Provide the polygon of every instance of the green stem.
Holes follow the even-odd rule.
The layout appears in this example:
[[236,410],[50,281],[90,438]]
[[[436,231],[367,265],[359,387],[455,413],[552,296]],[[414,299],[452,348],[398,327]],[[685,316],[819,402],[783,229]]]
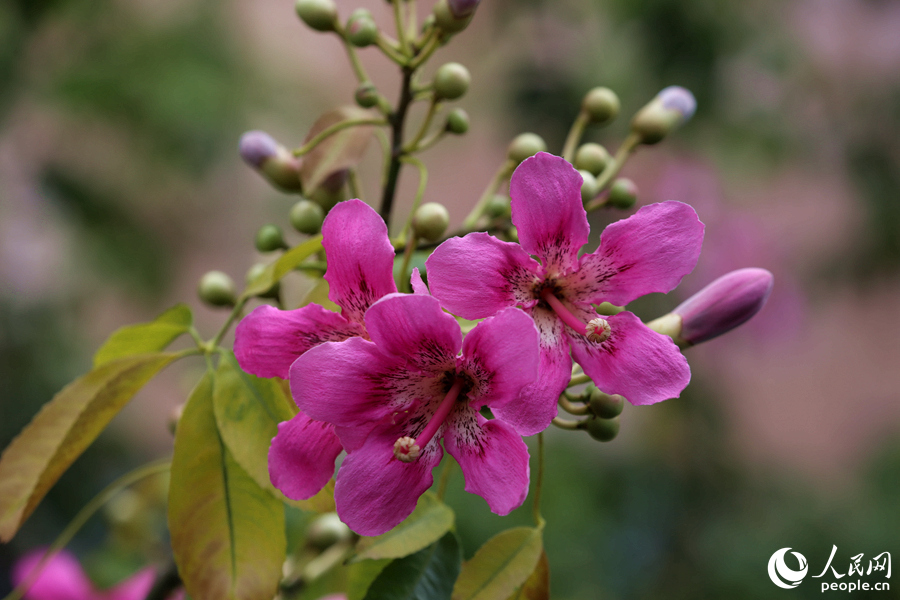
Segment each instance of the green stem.
[[412,290],[410,290],[409,276],[408,271],[411,258],[416,248],[418,242],[418,238],[414,232],[410,235],[403,256],[402,265],[399,273],[398,290],[407,292]]
[[511,160],[507,160],[498,170],[484,191],[481,197],[475,206],[463,222],[463,228],[467,230],[473,229],[490,201],[504,181],[509,178],[517,165]]
[[582,137],[590,118],[588,114],[583,111],[580,111],[569,131],[563,147],[562,158],[571,163],[574,159],[576,148]]
[[449,458],[448,457],[447,463],[443,469],[436,494],[439,500],[443,501],[449,484],[450,477],[455,469],[455,461]]
[[585,374],[576,375],[571,378],[569,383],[566,387],[573,387],[580,384],[587,383],[591,381],[590,377]]
[[637,134],[631,133],[622,144],[617,151],[613,159],[600,174],[597,179],[598,191],[602,192],[612,181],[613,179],[621,170],[628,158],[635,150],[640,143],[641,138]]
[[417,0],[406,0],[407,4],[407,10],[408,14],[407,21],[407,38],[411,40],[415,40],[418,26],[417,7]]
[[438,130],[426,139],[418,144],[415,148],[411,149],[410,153],[418,153],[428,149],[433,146],[443,138],[447,133],[446,129],[443,128]]
[[407,64],[407,58],[403,56],[400,52],[396,42],[384,34],[380,32],[379,33],[376,39],[376,44],[383,53],[391,60],[399,65],[403,66]]
[[586,404],[578,405],[570,401],[565,391],[560,396],[558,402],[560,407],[570,414],[578,416],[582,416],[590,414],[590,409]]
[[419,160],[410,156],[404,156],[401,160],[406,163],[412,164],[418,169],[419,175],[419,183],[414,202],[400,235],[399,240],[401,244],[405,243],[406,237],[409,233],[411,229],[412,221],[415,212],[420,205],[424,197],[428,179],[428,172],[426,166]]
[[293,151],[294,156],[300,157],[309,152],[325,139],[342,130],[351,127],[369,125],[386,125],[387,123],[383,118],[370,118],[369,119],[347,120],[336,123],[326,128],[320,132],[300,148]]
[[533,505],[533,516],[536,527],[543,528],[546,522],[541,515],[540,508],[540,504],[544,473],[544,462],[545,464],[543,431],[537,435],[538,445],[538,471],[535,483]]
[[343,27],[338,25],[337,33],[342,41],[346,51],[353,70],[359,82],[363,83],[371,81],[364,68],[359,58],[355,48],[350,42]]
[[245,305],[249,301],[249,297],[241,297],[236,304],[229,316],[216,335],[208,344],[208,348],[213,351],[217,349],[223,338],[234,321],[239,318]]
[[[396,110],[390,117],[391,128],[392,132],[390,159],[381,204],[380,215],[389,228],[392,210],[397,188],[401,165],[401,159],[404,155],[403,148],[403,131],[406,118],[412,99],[411,87],[410,85],[413,73],[412,69],[404,68],[401,86],[401,93]],[[395,4],[400,0],[394,0]]]
[[147,477],[167,471],[171,468],[171,459],[165,459],[147,464],[124,475],[107,486],[79,511],[73,519],[53,542],[31,573],[7,596],[2,600],[19,600],[35,581],[46,564],[54,555],[67,545],[88,519],[121,490]]
[[431,55],[435,52],[440,45],[440,35],[436,29],[432,29],[427,36],[423,44],[422,49],[417,57],[412,60],[409,65],[413,70],[417,69],[429,59]]
[[348,185],[351,197],[352,198],[359,199],[365,201],[361,192],[362,189],[358,174],[357,169],[349,169]]
[[401,52],[407,57],[411,57],[411,50],[408,39],[407,40],[406,29],[402,13],[402,8],[401,4],[402,0],[391,0],[393,8],[396,29]]
[[420,141],[423,139],[429,128],[437,111],[440,107],[440,102],[436,95],[432,95],[427,113],[416,135],[404,148],[404,153],[409,153],[415,150]]
[[581,421],[572,421],[563,419],[558,417],[554,417],[551,423],[555,426],[562,429],[569,430],[577,430],[581,429]]

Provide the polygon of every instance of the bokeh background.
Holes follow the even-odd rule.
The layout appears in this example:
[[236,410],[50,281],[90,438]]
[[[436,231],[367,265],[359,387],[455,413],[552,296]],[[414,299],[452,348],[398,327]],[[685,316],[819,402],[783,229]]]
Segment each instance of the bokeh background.
[[[691,203],[708,227],[703,257],[677,292],[643,299],[632,306],[645,320],[658,316],[719,275],[744,266],[766,267],[776,275],[775,291],[763,312],[743,329],[688,351],[694,379],[680,399],[645,408],[625,407],[620,438],[602,445],[579,433],[550,431],[544,506],[554,599],[819,597],[819,579],[782,593],[767,579],[766,564],[773,551],[789,546],[809,558],[810,574],[818,574],[836,544],[835,568],[847,573],[851,555],[900,554],[900,140],[900,3],[895,0],[752,0],[485,0],[472,26],[436,55],[430,68],[453,59],[468,65],[474,78],[470,93],[460,103],[472,116],[472,130],[423,154],[432,172],[427,200],[443,202],[459,223],[501,162],[509,139],[521,131],[537,131],[557,153],[585,91],[598,84],[614,88],[623,100],[623,119],[586,137],[614,148],[627,132],[627,117],[666,85],[682,84],[695,92],[700,107],[693,121],[664,144],[639,152],[623,171],[640,186],[640,204],[670,199]],[[0,4],[0,447],[4,447],[56,391],[89,368],[91,354],[115,327],[151,318],[178,301],[190,301],[202,332],[211,334],[224,317],[195,300],[196,281],[207,269],[222,269],[241,282],[249,266],[265,258],[252,249],[255,230],[270,221],[289,230],[286,213],[296,198],[276,192],[241,163],[235,148],[242,130],[263,128],[288,145],[298,145],[316,117],[334,105],[352,102],[353,77],[338,41],[302,27],[289,0],[6,0]],[[146,388],[64,477],[15,540],[0,548],[0,594],[9,590],[8,571],[15,556],[51,540],[97,491],[131,467],[172,452],[167,416],[186,396],[198,373],[180,363]],[[161,482],[124,494],[79,534],[71,545],[100,585],[111,584],[142,564],[167,560]],[[449,490],[468,557],[494,532],[529,520],[528,508],[502,519],[491,514],[481,499],[464,493],[459,476]],[[399,78],[375,50],[364,50],[361,57],[384,92],[393,98]],[[373,142],[361,173],[374,200],[380,153]],[[339,3],[342,17],[361,4],[388,25],[387,5],[380,0]],[[405,171],[399,204],[411,204],[416,176]],[[606,223],[623,214],[592,215],[593,240]],[[900,598],[897,590],[855,597]],[[292,283],[287,293],[301,294],[303,283]]]

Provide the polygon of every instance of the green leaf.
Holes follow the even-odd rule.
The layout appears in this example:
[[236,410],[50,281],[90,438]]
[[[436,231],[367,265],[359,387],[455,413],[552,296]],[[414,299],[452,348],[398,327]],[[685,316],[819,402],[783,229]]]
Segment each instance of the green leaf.
[[373,582],[392,560],[390,559],[384,559],[380,560],[365,560],[348,565],[347,592],[347,600],[364,600],[367,592]]
[[[303,156],[300,172],[303,189],[308,193],[315,189],[330,175],[340,170],[356,166],[362,159],[369,141],[373,134],[373,125],[349,126],[326,138],[313,149]],[[376,112],[350,105],[337,108],[324,114],[317,119],[303,143],[305,143],[330,126],[349,120],[373,119],[379,117]]]
[[504,600],[510,597],[532,574],[542,552],[542,534],[540,528],[516,527],[497,534],[483,545],[470,560],[464,564],[453,591],[453,600]]
[[293,270],[304,261],[322,248],[322,236],[318,235],[287,251],[274,262],[268,265],[262,273],[247,286],[242,295],[244,298],[264,293],[272,288],[272,286]]
[[461,549],[455,534],[449,531],[438,541],[426,548],[404,558],[395,560],[386,566],[370,586],[364,600],[450,600],[455,580],[460,573]]
[[168,521],[173,553],[188,594],[196,600],[270,600],[276,594],[286,550],[284,510],[282,503],[260,487],[238,464],[224,445],[217,429],[213,407],[214,375],[209,371],[197,386],[189,399],[177,428],[169,494]]
[[103,430],[112,419],[140,388],[164,367],[177,358],[177,354],[161,354],[157,353],[128,357],[105,363],[71,383],[57,394],[34,418],[4,451],[0,459],[0,541],[8,542],[57,480]]
[[405,520],[390,531],[377,537],[361,539],[357,546],[356,555],[352,561],[367,559],[400,558],[421,550],[438,540],[453,526],[455,516],[451,508],[439,500],[430,491],[421,496],[413,513]]
[[115,331],[94,355],[93,363],[95,368],[114,359],[140,354],[162,351],[179,336],[187,332],[192,324],[192,314],[189,307],[183,304],[179,304],[163,313],[151,322],[132,325],[123,327]]
[[508,600],[549,600],[550,596],[549,581],[549,564],[546,553],[542,551],[540,558],[533,572],[525,582]]
[[336,304],[330,300],[328,296],[330,289],[328,282],[323,277],[308,291],[301,302],[301,306],[305,306],[311,304],[316,304],[334,312],[341,312],[341,308]]

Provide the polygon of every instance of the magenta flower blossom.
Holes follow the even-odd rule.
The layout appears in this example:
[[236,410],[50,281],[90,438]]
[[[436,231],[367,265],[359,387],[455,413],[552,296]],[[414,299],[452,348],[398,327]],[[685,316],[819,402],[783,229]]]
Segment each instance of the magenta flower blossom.
[[[155,580],[155,574],[153,568],[145,568],[108,590],[100,590],[96,589],[83,570],[77,559],[68,551],[62,551],[50,558],[23,596],[24,600],[143,600],[149,592]],[[12,572],[13,583],[17,586],[24,582],[38,565],[44,554],[44,550],[35,550],[25,555],[14,564]],[[184,598],[183,590],[173,594],[172,598]]]
[[541,357],[539,378],[524,394],[540,397],[544,411],[521,413],[511,404],[493,412],[528,435],[544,429],[556,414],[556,401],[570,379],[571,355],[603,392],[624,395],[632,404],[645,405],[678,396],[691,377],[687,362],[670,338],[650,330],[630,311],[600,318],[591,305],[607,301],[621,306],[647,293],[671,291],[694,267],[700,252],[704,228],[691,207],[676,201],[645,206],[634,215],[605,228],[598,251],[578,257],[578,251],[588,240],[589,228],[580,193],[582,177],[566,160],[541,152],[520,164],[510,182],[512,217],[522,245],[503,242],[482,232],[444,241],[426,262],[431,293],[451,312],[468,319],[481,319],[510,306],[520,306],[533,318],[541,334]]
[[[283,311],[267,305],[260,306],[241,321],[236,330],[234,351],[241,368],[255,376],[287,378],[291,364],[303,353],[324,342],[339,341],[358,336],[367,337],[363,316],[370,305],[385,295],[396,292],[393,276],[394,250],[390,243],[386,226],[374,210],[358,199],[337,204],[329,213],[322,226],[323,244],[329,263],[324,277],[330,285],[329,298],[342,308],[340,315],[314,304],[294,310]],[[297,500],[311,498],[332,478],[336,459],[343,447],[331,424],[314,421],[301,412],[292,419],[281,424],[269,452],[270,476],[273,484],[289,498]],[[345,445],[351,442],[349,432],[343,439]]]
[[432,471],[444,455],[439,440],[462,467],[467,491],[481,495],[496,514],[507,514],[525,500],[529,479],[529,454],[518,430],[500,418],[488,420],[478,412],[485,405],[495,412],[515,402],[515,412],[526,413],[542,408],[528,398],[519,399],[524,388],[534,381],[539,360],[538,334],[531,319],[519,309],[503,310],[476,326],[463,340],[457,320],[442,310],[436,298],[422,294],[391,294],[371,306],[364,319],[371,341],[358,337],[339,343],[324,343],[306,352],[290,368],[291,389],[300,408],[314,419],[335,424],[340,437],[360,431],[368,436],[359,447],[351,448],[336,477],[335,500],[339,516],[351,529],[362,535],[378,535],[392,529],[412,512],[420,495],[433,484]]

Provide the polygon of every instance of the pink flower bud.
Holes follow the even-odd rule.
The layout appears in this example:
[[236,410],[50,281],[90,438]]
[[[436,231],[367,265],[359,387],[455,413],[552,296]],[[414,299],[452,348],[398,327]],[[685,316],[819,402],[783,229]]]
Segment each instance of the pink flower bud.
[[467,17],[473,14],[480,2],[480,0],[448,0],[448,3],[450,10],[455,17],[459,19]]
[[261,168],[265,162],[275,156],[278,152],[279,145],[270,135],[262,131],[255,130],[244,133],[239,142],[239,152],[243,160],[250,165],[257,168]]
[[769,271],[759,268],[746,268],[733,271],[715,280],[676,308],[672,312],[682,317],[682,329],[679,337],[693,345],[717,337],[746,322],[761,309],[770,295],[773,285],[773,276]]
[[696,100],[692,93],[684,87],[678,86],[670,86],[659,92],[658,97],[665,109],[669,110],[673,110],[681,114],[683,121],[687,121],[692,117],[696,110],[697,105]]

